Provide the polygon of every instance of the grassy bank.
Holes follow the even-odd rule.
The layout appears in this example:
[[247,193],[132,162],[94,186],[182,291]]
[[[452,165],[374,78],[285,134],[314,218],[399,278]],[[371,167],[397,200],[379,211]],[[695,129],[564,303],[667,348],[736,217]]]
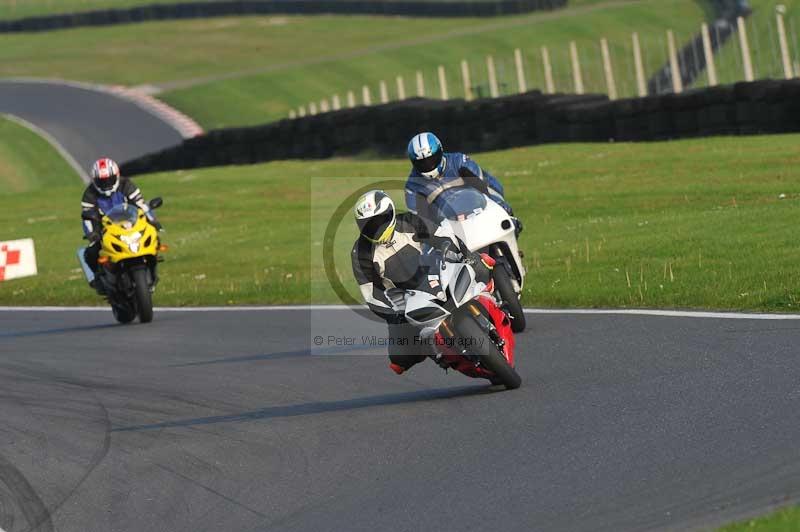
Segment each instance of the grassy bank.
[[160,96],[208,127],[259,123],[285,117],[289,109],[339,93],[343,101],[347,90],[354,90],[360,97],[362,85],[370,85],[374,101],[378,99],[378,81],[387,80],[391,98],[395,98],[395,76],[404,75],[407,95],[415,94],[414,74],[420,68],[425,75],[427,95],[439,95],[437,65],[446,66],[450,96],[462,95],[460,60],[470,59],[472,82],[486,91],[486,54],[494,54],[502,92],[517,91],[513,57],[514,48],[522,48],[527,64],[528,87],[544,87],[539,46],[549,46],[557,90],[569,92],[573,90],[568,52],[569,40],[578,42],[586,88],[590,91],[605,90],[598,39],[608,38],[622,95],[633,93],[630,33],[636,29],[641,35],[647,69],[653,71],[665,62],[664,29],[673,28],[681,40],[695,31],[705,16],[702,5],[693,0],[640,0],[574,4],[568,9],[517,16],[480,19],[449,19],[347,16],[322,16],[228,17],[212,19],[172,21],[38,33],[5,35],[0,50],[0,77],[24,76],[51,77],[129,85],[156,84],[168,91]]
[[790,507],[760,518],[756,518],[736,523],[720,528],[718,532],[790,532],[800,530],[800,507]]
[[[504,181],[510,201],[527,224],[521,239],[529,271],[524,302],[531,306],[603,307],[664,307],[796,311],[800,301],[800,255],[794,230],[800,196],[797,186],[798,135],[748,138],[723,138],[648,144],[562,145],[510,150],[475,156]],[[314,162],[285,162],[146,176],[136,180],[148,197],[160,195],[166,199],[161,217],[167,230],[165,239],[172,247],[162,268],[163,280],[156,297],[158,305],[338,302],[324,277],[321,255],[323,233],[337,205],[356,188],[389,176],[403,176],[407,165],[399,159],[391,161],[338,160]],[[0,284],[0,304],[72,304],[97,302],[76,270],[75,249],[81,243],[76,210],[80,186],[0,196],[0,224],[12,238],[35,237],[42,275],[36,278]],[[356,288],[350,280],[349,251],[354,234],[349,209],[336,236],[335,265],[353,295]],[[45,209],[47,222],[30,220]]]
[[52,185],[70,181],[80,182],[74,171],[45,140],[25,127],[0,115],[0,196],[35,190],[47,185]]

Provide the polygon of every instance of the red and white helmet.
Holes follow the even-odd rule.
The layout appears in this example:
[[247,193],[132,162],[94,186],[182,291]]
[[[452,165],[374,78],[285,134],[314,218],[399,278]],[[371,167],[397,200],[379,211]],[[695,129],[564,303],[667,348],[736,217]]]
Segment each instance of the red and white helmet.
[[101,194],[107,196],[111,196],[118,188],[120,180],[120,173],[118,165],[111,158],[101,158],[93,164],[90,174],[94,188]]

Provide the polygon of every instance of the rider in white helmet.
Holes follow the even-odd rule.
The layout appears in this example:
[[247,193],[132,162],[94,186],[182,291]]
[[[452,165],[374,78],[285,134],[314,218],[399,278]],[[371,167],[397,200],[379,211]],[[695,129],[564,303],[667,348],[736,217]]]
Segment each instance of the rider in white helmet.
[[447,242],[454,244],[451,249],[464,250],[462,257],[474,267],[478,278],[488,282],[494,262],[489,256],[469,252],[453,234],[441,226],[433,227],[420,217],[410,212],[397,214],[392,200],[383,190],[372,190],[361,196],[355,205],[355,218],[360,234],[352,249],[352,264],[354,275],[366,303],[373,312],[387,321],[389,332],[388,349],[391,369],[400,374],[433,353],[432,346],[413,342],[419,334],[418,329],[407,322],[403,313],[395,312],[384,291],[390,288],[417,289],[428,273],[420,267],[420,257],[429,247],[440,248]]

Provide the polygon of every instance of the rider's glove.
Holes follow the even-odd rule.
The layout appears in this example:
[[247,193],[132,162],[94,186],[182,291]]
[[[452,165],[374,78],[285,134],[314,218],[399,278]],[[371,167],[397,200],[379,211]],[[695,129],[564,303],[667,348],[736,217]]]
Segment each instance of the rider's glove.
[[470,251],[464,261],[464,262],[472,266],[475,272],[477,281],[479,282],[488,283],[492,276],[492,272],[495,262],[490,256],[484,253],[479,254]]
[[84,237],[89,243],[90,247],[96,244],[101,240],[101,236],[99,232],[95,231],[92,231],[84,236]]
[[519,218],[513,217],[512,218],[515,228],[515,237],[518,237],[521,232],[522,232],[523,228],[524,227],[522,222]]
[[153,220],[151,223],[159,232],[163,231],[163,227],[161,223],[157,220]]

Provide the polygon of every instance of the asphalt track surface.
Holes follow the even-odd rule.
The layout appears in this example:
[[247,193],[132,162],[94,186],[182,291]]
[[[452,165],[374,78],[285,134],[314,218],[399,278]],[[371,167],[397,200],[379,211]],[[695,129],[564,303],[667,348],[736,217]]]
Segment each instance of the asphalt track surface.
[[[530,330],[518,338],[518,365],[524,387],[510,392],[439,369],[428,360],[402,377],[389,372],[382,349],[363,345],[361,335],[384,335],[384,326],[360,319],[347,309],[221,312],[158,312],[152,325],[117,326],[107,310],[75,312],[0,311],[0,527],[6,531],[360,531],[475,530],[612,531],[704,528],[800,498],[800,320],[775,321],[651,316],[579,315],[529,315]],[[353,346],[329,345],[328,336],[355,337]],[[313,345],[315,335],[324,338],[320,348]]]
[[17,116],[41,128],[57,140],[82,168],[89,168],[96,159],[105,156],[122,162],[178,144],[183,140],[178,131],[164,121],[130,101],[106,92],[52,82],[0,81],[0,112]]

